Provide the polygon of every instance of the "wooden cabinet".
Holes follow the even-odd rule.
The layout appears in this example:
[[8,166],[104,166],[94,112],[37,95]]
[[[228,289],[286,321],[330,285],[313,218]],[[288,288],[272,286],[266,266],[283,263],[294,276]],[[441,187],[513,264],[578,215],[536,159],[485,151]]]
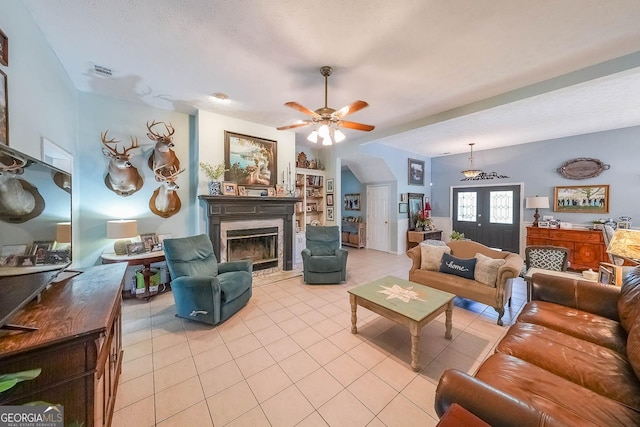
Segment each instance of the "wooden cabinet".
[[433,240],[441,240],[442,234],[442,230],[432,230],[428,231],[407,231],[407,250],[412,248],[416,246],[421,242],[428,239]]
[[325,225],[324,181],[324,171],[312,169],[296,168],[296,196],[302,198],[301,202],[296,203],[295,213],[296,221],[296,226],[303,232],[308,225]]
[[13,323],[39,328],[31,332],[5,331],[0,334],[0,374],[41,368],[41,373],[35,380],[21,382],[0,397],[0,405],[16,405],[34,401],[42,401],[63,404],[65,416],[65,426],[75,422],[86,427],[97,426],[110,426],[122,361],[121,317],[121,296],[126,263],[91,267],[75,277],[53,284],[42,292],[40,302],[32,301],[14,317]]
[[359,223],[347,221],[342,221],[342,245],[349,246],[359,248],[364,248],[366,245],[366,228],[365,223]]
[[527,246],[534,245],[552,245],[565,247],[569,249],[569,255],[570,269],[575,270],[584,270],[589,269],[598,270],[600,262],[608,262],[609,258],[606,252],[606,247],[601,230],[559,229],[551,228],[527,227],[527,235],[526,242]]

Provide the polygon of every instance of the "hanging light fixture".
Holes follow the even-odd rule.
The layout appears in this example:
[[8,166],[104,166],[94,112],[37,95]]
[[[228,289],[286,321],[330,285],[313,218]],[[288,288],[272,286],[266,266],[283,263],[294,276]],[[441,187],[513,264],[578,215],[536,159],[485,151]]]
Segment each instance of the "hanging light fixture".
[[473,167],[473,145],[476,143],[469,143],[471,153],[469,159],[469,168],[466,170],[462,171],[462,172],[466,178],[474,178],[478,176],[478,175],[482,173],[482,171]]

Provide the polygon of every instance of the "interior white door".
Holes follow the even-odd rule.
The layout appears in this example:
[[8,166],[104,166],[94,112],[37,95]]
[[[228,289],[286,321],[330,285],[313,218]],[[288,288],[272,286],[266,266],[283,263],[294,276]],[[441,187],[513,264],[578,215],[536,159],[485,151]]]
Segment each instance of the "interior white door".
[[375,186],[367,186],[367,198],[366,231],[367,237],[366,248],[389,252],[389,187],[386,185],[377,185]]

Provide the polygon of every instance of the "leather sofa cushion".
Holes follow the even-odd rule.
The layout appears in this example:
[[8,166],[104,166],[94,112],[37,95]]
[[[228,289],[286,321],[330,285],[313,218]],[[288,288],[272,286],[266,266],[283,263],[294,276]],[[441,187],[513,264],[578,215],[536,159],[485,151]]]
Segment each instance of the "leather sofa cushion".
[[517,323],[510,328],[505,336],[497,346],[496,351],[519,358],[586,388],[640,410],[640,385],[626,356],[615,351],[598,345],[539,325],[523,323]]
[[564,425],[579,426],[593,425],[604,426],[619,425],[623,426],[640,425],[640,412],[576,384],[530,363],[512,356],[496,353],[485,360],[476,373],[478,379],[531,406],[541,412],[550,413]]
[[448,246],[420,245],[421,255],[421,262],[420,269],[425,270],[438,271],[440,266],[441,260],[444,253],[450,254],[451,250]]
[[626,334],[619,322],[581,310],[543,301],[530,301],[523,309],[516,322],[523,322],[537,324],[596,344],[626,355],[627,350],[626,339]]
[[634,323],[638,323],[636,319],[640,312],[640,266],[631,270],[624,276],[620,296],[618,300],[618,314],[622,325],[627,332],[630,331]]

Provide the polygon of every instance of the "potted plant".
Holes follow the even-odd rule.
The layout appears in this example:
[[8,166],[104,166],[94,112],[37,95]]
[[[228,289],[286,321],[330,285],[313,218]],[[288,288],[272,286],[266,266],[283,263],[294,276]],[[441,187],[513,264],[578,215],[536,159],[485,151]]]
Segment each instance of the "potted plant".
[[431,230],[431,219],[429,218],[429,214],[427,210],[422,210],[414,215],[415,225],[415,231]]
[[461,233],[454,230],[454,231],[451,232],[450,236],[450,240],[465,240],[465,236],[464,233]]
[[200,167],[204,173],[209,179],[209,191],[210,195],[222,195],[220,179],[226,171],[224,163],[221,163],[216,165],[212,165],[209,163],[203,162],[199,162]]

